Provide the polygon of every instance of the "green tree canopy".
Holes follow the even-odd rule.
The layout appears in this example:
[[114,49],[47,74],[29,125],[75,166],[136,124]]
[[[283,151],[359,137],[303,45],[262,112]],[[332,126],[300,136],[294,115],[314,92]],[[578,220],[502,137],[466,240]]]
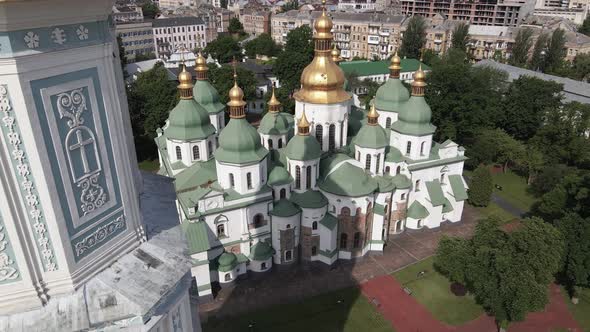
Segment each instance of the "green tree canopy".
[[154,19],[160,12],[159,8],[153,1],[149,0],[144,0],[142,6],[141,4],[143,15],[145,18]]
[[235,58],[239,61],[242,57],[241,48],[237,41],[230,36],[221,36],[209,43],[207,45],[204,50],[205,53],[210,54],[221,63],[229,63]]
[[280,46],[276,44],[269,34],[264,33],[259,35],[255,38],[247,42],[245,46],[246,55],[251,58],[255,58],[257,54],[258,55],[275,56],[279,54],[281,50]]
[[574,79],[586,82],[590,82],[590,54],[579,54],[574,58],[570,72],[568,76],[573,79]]
[[[214,88],[218,91],[220,98],[220,102],[224,104],[229,101],[228,91],[234,86],[233,69],[231,65],[227,64],[220,67],[213,65],[209,65],[209,79]],[[251,71],[237,66],[237,83],[244,93],[244,101],[250,101],[256,99],[256,88],[257,82],[254,73]]]
[[452,33],[451,47],[457,49],[464,51],[466,50],[469,39],[469,23],[461,22],[455,26]]
[[544,72],[546,63],[545,60],[546,50],[548,39],[547,34],[541,34],[537,39],[534,45],[533,52],[529,64],[529,68],[532,70]]
[[512,54],[509,60],[509,64],[514,66],[523,67],[525,66],[528,60],[529,52],[533,44],[533,30],[525,27],[526,28],[520,28],[515,39],[514,45],[512,49]]
[[545,71],[552,73],[559,71],[562,67],[564,63],[564,59],[566,54],[565,41],[565,31],[559,28],[554,30],[547,44],[547,49],[545,57]]
[[533,213],[540,216],[549,221],[561,218],[569,212],[573,212],[579,214],[582,218],[586,218],[590,217],[590,196],[589,192],[590,184],[590,171],[586,170],[579,170],[571,172],[563,177],[560,183],[551,190],[542,196],[540,202],[533,207]]
[[240,34],[244,33],[244,28],[242,24],[237,17],[232,17],[229,22],[228,29],[228,31],[232,34]]
[[478,206],[487,206],[490,202],[493,191],[493,180],[489,168],[481,164],[473,173],[470,183],[470,187],[468,191],[468,200],[471,205]]
[[408,23],[407,28],[403,35],[401,48],[400,51],[400,56],[404,57],[413,58],[417,59],[420,58],[422,48],[423,48],[426,42],[426,24],[425,19],[418,15],[413,15],[410,19]]
[[284,52],[280,53],[273,67],[273,71],[279,79],[282,87],[291,94],[294,90],[300,88],[300,78],[304,68],[310,63],[313,58],[314,50],[312,39],[312,31],[309,26],[304,25],[290,31],[287,36]]
[[280,11],[282,12],[286,12],[291,10],[295,10],[299,9],[300,5],[298,0],[291,0],[282,5]]
[[587,16],[582,25],[579,27],[578,32],[587,35],[585,36],[590,36],[590,16]]
[[590,240],[590,218],[585,219],[574,213],[568,213],[564,216],[555,222],[556,227],[558,228],[565,238],[565,252],[563,256],[561,273],[560,277],[570,291],[575,297],[575,286],[579,286],[590,287]]
[[475,162],[482,163],[498,163],[503,165],[503,170],[506,171],[509,163],[513,163],[521,161],[526,156],[526,149],[523,143],[515,139],[509,135],[502,129],[481,129],[472,148],[468,151],[474,158]]

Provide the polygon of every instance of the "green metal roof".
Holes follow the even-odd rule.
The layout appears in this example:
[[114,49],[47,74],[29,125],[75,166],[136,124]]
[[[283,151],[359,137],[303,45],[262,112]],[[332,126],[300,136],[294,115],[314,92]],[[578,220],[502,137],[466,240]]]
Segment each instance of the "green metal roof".
[[377,176],[374,178],[378,185],[378,191],[382,193],[389,192],[390,192],[396,188],[396,187],[393,181],[393,177],[386,175],[382,176]]
[[438,206],[443,205],[445,201],[445,197],[440,183],[438,179],[433,180],[435,181],[429,181],[425,182],[432,206]]
[[316,159],[320,158],[322,152],[321,147],[319,143],[315,137],[310,135],[295,135],[288,143],[286,148],[285,153],[288,158],[292,160],[304,161]]
[[414,219],[423,219],[429,216],[429,212],[427,210],[420,202],[416,201],[414,201],[409,208],[407,212],[407,216]]
[[450,175],[449,177],[449,181],[456,201],[462,201],[467,199],[468,197],[466,189],[461,175]]
[[208,236],[208,228],[207,224],[203,221],[196,222],[192,222],[184,221],[181,226],[187,238],[189,254],[193,254],[202,252],[206,251],[210,248],[210,244]]
[[387,138],[386,131],[379,125],[374,125],[364,124],[361,128],[353,140],[354,144],[366,148],[370,148],[375,149],[387,147],[389,142]]
[[[374,61],[362,60],[357,61],[341,62],[339,65],[345,74],[349,74],[353,73],[359,76],[364,76],[388,74],[390,72],[389,68],[390,62],[389,60]],[[413,59],[401,59],[401,73],[417,71],[420,65],[420,61]],[[422,63],[422,69],[426,71],[431,68]]]
[[402,104],[409,100],[410,94],[407,88],[405,87],[400,79],[389,78],[382,86],[378,88],[375,98],[375,106],[379,111],[394,112],[399,112],[402,106]]
[[293,116],[287,113],[281,112],[268,112],[262,119],[258,128],[258,132],[262,134],[273,135],[282,135],[288,133],[292,129],[293,121],[292,122]]
[[272,257],[275,251],[268,242],[266,242],[260,241],[251,247],[251,251],[249,257],[251,260],[260,261],[265,261]]
[[283,185],[291,183],[293,179],[286,169],[284,167],[278,166],[274,166],[271,170],[269,174],[267,184],[271,186],[276,186]]
[[192,165],[175,176],[175,187],[177,192],[183,191],[197,187],[207,183],[211,183],[217,181],[217,177],[215,161],[213,158],[209,160],[204,162],[196,162]]
[[376,181],[364,170],[355,166],[350,163],[346,162],[331,173],[321,182],[319,186],[323,191],[342,196],[355,197],[364,196],[374,192],[378,186]]
[[271,215],[279,217],[290,217],[300,212],[301,210],[291,202],[286,199],[282,199],[275,203],[273,208],[270,212]]
[[385,210],[385,206],[378,203],[375,203],[373,209],[374,213],[383,216],[385,216],[386,211]]
[[336,227],[338,223],[338,219],[334,216],[329,213],[326,213],[324,217],[324,218],[321,219],[319,223],[324,226],[330,230],[332,230]]
[[436,127],[430,123],[432,115],[431,109],[425,100],[423,96],[412,96],[408,101],[404,103],[399,114],[398,120],[391,125],[391,130],[407,135],[422,136],[431,134],[435,132]]
[[305,208],[320,208],[326,206],[328,202],[325,196],[321,192],[312,190],[308,190],[307,192],[301,193],[294,192],[291,194],[290,201],[296,204],[300,207]]
[[238,164],[256,162],[265,158],[268,152],[261,144],[260,137],[255,128],[247,122],[245,118],[235,118],[230,120],[226,127],[222,130],[219,139],[219,147],[215,152],[215,157],[216,161]]
[[220,112],[224,110],[225,106],[220,101],[219,95],[216,89],[206,80],[198,80],[194,83],[193,92],[193,96],[194,100],[198,103],[210,114],[215,114]]
[[445,197],[445,201],[444,202],[442,211],[443,213],[447,213],[453,211],[453,209],[452,205],[449,200]]
[[392,180],[395,185],[397,189],[406,189],[411,187],[411,182],[409,178],[405,175],[401,174],[396,174],[392,179]]
[[164,135],[168,138],[182,140],[195,140],[204,139],[215,133],[215,128],[210,122],[208,112],[193,99],[181,99],[175,107],[171,111],[168,119],[169,121],[168,125],[164,131]]
[[396,148],[390,145],[389,152],[387,152],[385,157],[385,161],[389,162],[393,162],[397,163],[402,161],[405,159],[404,158],[401,152]]
[[224,252],[219,256],[218,261],[218,271],[223,272],[227,272],[231,270],[236,267],[239,263],[237,257],[234,253],[226,252]]
[[346,160],[350,160],[354,159],[345,154],[340,153],[336,153],[320,160],[320,174],[323,178],[324,177],[333,169],[334,169],[337,164]]

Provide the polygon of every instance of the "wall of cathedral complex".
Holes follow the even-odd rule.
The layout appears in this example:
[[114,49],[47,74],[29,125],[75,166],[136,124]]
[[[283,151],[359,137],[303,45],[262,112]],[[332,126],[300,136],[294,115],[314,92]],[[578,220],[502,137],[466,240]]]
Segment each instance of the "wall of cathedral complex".
[[286,146],[288,142],[286,134],[282,135],[272,135],[264,134],[260,133],[261,141],[262,145],[268,150],[278,149],[282,148]]
[[292,190],[296,192],[304,192],[310,190],[315,190],[317,187],[317,181],[319,177],[319,159],[313,160],[304,161],[294,160],[287,158],[288,170],[294,180]]
[[219,184],[225,189],[233,189],[241,195],[249,194],[253,194],[261,190],[262,187],[266,185],[267,180],[267,160],[265,157],[262,161],[246,165],[223,163],[216,160],[216,166]]
[[[217,146],[216,136],[211,136],[206,139],[186,141],[173,139],[167,139],[166,146],[167,144],[168,158],[172,163],[180,161],[187,167],[199,161],[206,161],[212,158]],[[178,169],[180,172],[182,169]]]
[[304,110],[309,121],[311,123],[310,130],[311,135],[317,138],[321,146],[323,151],[327,151],[340,148],[346,144],[346,140],[348,133],[348,115],[350,111],[350,101],[334,104],[318,104],[304,103],[297,101],[295,107],[295,119],[300,119]]

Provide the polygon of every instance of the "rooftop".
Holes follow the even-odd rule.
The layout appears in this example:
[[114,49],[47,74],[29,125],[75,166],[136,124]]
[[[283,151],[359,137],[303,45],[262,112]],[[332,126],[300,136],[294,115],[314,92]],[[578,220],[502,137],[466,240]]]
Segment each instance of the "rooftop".
[[[390,70],[389,71],[390,60],[373,61],[363,60],[359,60],[340,63],[340,67],[344,72],[346,74],[355,73],[359,76],[366,76],[388,74]],[[417,70],[420,64],[420,61],[413,59],[402,59],[401,62],[402,72],[413,72]],[[422,64],[423,70],[430,70],[429,66]]]

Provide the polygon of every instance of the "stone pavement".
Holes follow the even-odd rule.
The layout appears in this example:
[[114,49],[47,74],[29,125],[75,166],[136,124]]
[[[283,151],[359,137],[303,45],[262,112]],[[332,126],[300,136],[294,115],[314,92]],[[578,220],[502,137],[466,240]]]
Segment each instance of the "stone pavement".
[[221,289],[213,302],[199,305],[199,311],[203,322],[213,315],[217,318],[233,315],[264,308],[272,305],[297,302],[316,295],[352,286],[356,286],[378,276],[389,274],[417,261],[433,255],[442,235],[467,237],[473,233],[478,215],[476,211],[466,204],[464,209],[462,221],[454,224],[447,223],[436,229],[425,229],[417,231],[407,231],[399,235],[391,236],[382,254],[372,254],[359,259],[349,261],[341,260],[334,266],[330,267],[322,263],[316,263],[297,265],[290,269],[280,269],[274,268],[266,274],[258,277],[239,280],[233,287]]

